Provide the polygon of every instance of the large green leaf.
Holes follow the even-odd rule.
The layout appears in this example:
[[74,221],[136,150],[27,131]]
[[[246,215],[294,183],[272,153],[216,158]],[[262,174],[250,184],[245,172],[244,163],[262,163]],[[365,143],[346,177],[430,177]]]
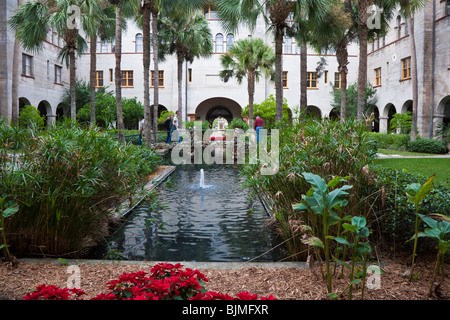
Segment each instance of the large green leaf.
[[341,205],[345,199],[348,195],[348,193],[344,191],[352,188],[352,186],[347,186],[347,185],[337,189],[336,189],[330,192],[327,196],[327,205],[330,209],[331,208],[335,207],[337,205]]
[[9,218],[7,217],[14,215],[17,211],[18,213],[19,207],[17,205],[16,206],[7,208],[3,211],[3,217],[5,218]]
[[330,188],[332,188],[336,186],[339,182],[344,181],[345,181],[350,178],[350,176],[342,177],[338,176],[332,179],[332,180],[328,182],[327,186]]
[[417,207],[428,194],[432,187],[435,176],[434,173],[423,185],[417,184],[419,183],[414,183],[407,186],[406,191],[407,197],[409,201],[413,203]]
[[297,211],[308,210],[309,208],[309,207],[306,202],[303,202],[299,203],[293,204],[293,210]]
[[303,243],[311,246],[315,246],[317,247],[324,248],[323,242],[317,237],[312,236],[312,237],[307,238],[302,240]]
[[303,172],[302,174],[305,178],[306,181],[311,184],[313,189],[317,192],[322,195],[327,191],[327,185],[323,179],[318,175],[311,173]]

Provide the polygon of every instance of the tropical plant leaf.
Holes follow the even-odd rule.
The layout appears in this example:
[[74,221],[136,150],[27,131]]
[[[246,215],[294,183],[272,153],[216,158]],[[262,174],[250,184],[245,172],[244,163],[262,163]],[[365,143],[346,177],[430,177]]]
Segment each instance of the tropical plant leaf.
[[329,187],[327,188],[332,188],[336,186],[339,182],[344,181],[345,181],[350,178],[350,176],[342,177],[338,176],[332,179],[332,180],[328,182],[327,186]]
[[297,211],[308,210],[309,208],[309,207],[306,203],[303,202],[299,203],[293,204],[293,210]]
[[302,174],[305,178],[305,180],[313,186],[314,191],[319,192],[319,194],[323,195],[327,190],[327,185],[323,179],[318,175],[311,173],[303,172]]
[[302,240],[303,243],[311,246],[315,246],[317,247],[324,248],[324,245],[322,241],[318,238],[313,236],[314,237],[311,237],[303,239]]

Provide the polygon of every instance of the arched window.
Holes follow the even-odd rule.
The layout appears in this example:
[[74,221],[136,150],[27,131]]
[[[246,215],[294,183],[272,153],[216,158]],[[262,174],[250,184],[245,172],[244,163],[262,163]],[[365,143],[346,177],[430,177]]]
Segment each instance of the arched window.
[[142,52],[143,52],[143,35],[139,33],[136,35],[135,42],[135,52],[139,53]]
[[216,49],[216,53],[223,53],[224,38],[222,34],[220,33],[219,32],[216,36]]
[[232,34],[228,34],[227,37],[227,51],[229,52],[231,48],[234,44],[234,35]]
[[283,47],[284,54],[292,54],[292,38],[288,37],[285,37],[284,40],[284,49]]
[[401,17],[400,14],[397,18],[397,25],[398,31],[397,29],[398,35],[398,39],[401,38]]

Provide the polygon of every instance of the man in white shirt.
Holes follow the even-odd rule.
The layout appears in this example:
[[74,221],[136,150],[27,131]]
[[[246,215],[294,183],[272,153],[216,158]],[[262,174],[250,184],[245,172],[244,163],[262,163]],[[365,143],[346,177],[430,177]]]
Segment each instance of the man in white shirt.
[[139,138],[138,145],[141,146],[142,144],[142,140],[144,129],[144,116],[142,116],[142,118],[140,122],[139,123]]
[[179,126],[179,122],[178,118],[180,115],[180,111],[177,110],[173,119],[172,131],[172,141],[176,141],[181,142],[181,140],[179,136],[179,134],[177,130]]

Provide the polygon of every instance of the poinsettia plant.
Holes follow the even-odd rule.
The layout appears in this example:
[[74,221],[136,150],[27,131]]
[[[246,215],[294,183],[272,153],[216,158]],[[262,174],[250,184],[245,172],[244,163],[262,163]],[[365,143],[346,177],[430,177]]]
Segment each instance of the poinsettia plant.
[[[124,273],[117,279],[107,283],[108,292],[101,293],[90,300],[257,300],[259,296],[246,292],[237,293],[235,298],[227,294],[205,290],[204,285],[208,280],[205,275],[198,271],[189,268],[185,268],[180,264],[160,263],[151,268],[150,272],[140,271],[133,273]],[[43,284],[22,298],[29,300],[79,300],[79,297],[86,294],[82,290],[76,289],[62,289],[55,286],[48,286]],[[276,300],[271,294],[269,297],[261,297],[260,300]]]

